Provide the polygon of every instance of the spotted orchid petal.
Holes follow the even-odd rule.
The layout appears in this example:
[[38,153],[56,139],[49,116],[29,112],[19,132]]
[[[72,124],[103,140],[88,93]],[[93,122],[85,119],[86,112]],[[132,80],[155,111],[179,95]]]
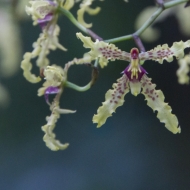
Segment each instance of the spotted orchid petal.
[[144,74],[140,82],[142,83],[142,89],[143,89],[142,93],[145,97],[145,100],[147,100],[147,105],[155,111],[157,111],[157,117],[160,121],[160,122],[164,123],[166,128],[170,131],[175,134],[181,132],[181,128],[179,126],[177,117],[173,114],[171,112],[172,110],[170,106],[166,103],[164,101],[165,98],[161,90],[155,90],[155,86],[157,85],[151,83],[151,79],[149,78],[145,75]]
[[107,66],[107,62],[108,64],[109,60],[114,61],[117,59],[120,60],[130,61],[131,60],[130,53],[123,51],[122,51],[117,47],[113,44],[105,43],[107,42],[99,41],[97,38],[96,42],[93,42],[90,37],[86,37],[81,34],[82,33],[77,33],[76,35],[84,44],[83,46],[86,48],[90,48],[91,50],[91,51],[87,53],[91,56],[91,61],[97,59],[95,58],[99,58],[99,63],[102,68],[105,66]]
[[102,126],[106,121],[108,117],[112,116],[112,113],[115,112],[116,108],[123,105],[124,101],[124,97],[129,91],[129,84],[128,86],[129,80],[125,74],[122,77],[117,80],[117,83],[114,83],[113,86],[113,90],[108,90],[105,96],[105,101],[102,106],[98,108],[97,114],[93,116],[93,123],[97,123],[98,124],[97,126],[98,128]]
[[189,78],[188,74],[190,70],[190,55],[186,55],[183,59],[181,59],[178,61],[179,67],[178,71],[177,69],[178,82],[181,84],[189,84]]
[[189,40],[185,42],[182,41],[178,42],[174,42],[170,49],[167,44],[162,45],[159,45],[153,49],[149,51],[140,53],[139,56],[140,60],[153,60],[158,62],[162,64],[164,59],[165,60],[168,62],[169,62],[173,61],[173,57],[177,57],[175,58],[179,59],[183,58],[184,54],[184,49],[190,47],[190,40]]

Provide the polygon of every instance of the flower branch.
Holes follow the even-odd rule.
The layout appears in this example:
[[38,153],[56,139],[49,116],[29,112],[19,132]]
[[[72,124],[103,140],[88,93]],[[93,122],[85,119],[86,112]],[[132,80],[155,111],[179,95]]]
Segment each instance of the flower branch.
[[64,83],[65,87],[71,88],[77,91],[82,92],[89,90],[95,83],[98,77],[98,70],[96,66],[95,68],[92,64],[93,69],[92,70],[92,76],[91,80],[87,85],[83,86],[82,87],[68,81],[67,81]]
[[137,31],[132,34],[127,35],[111,39],[105,40],[103,41],[110,43],[114,43],[126,40],[133,39],[134,34],[135,36],[139,36],[152,24],[155,20],[164,10],[178,5],[189,1],[190,0],[173,0],[175,1],[168,2],[163,4],[163,6],[159,7],[153,14]]

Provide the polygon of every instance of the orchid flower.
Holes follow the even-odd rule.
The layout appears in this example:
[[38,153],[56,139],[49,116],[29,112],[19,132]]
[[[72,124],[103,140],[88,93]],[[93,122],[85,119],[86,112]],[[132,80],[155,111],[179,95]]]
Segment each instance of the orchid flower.
[[81,33],[77,33],[77,37],[81,39],[84,44],[84,47],[92,49],[87,53],[91,56],[91,61],[99,57],[99,62],[101,67],[105,67],[110,59],[112,61],[117,59],[126,61],[130,63],[123,72],[122,71],[123,76],[117,80],[117,83],[113,84],[113,89],[107,91],[105,98],[105,102],[103,102],[102,106],[98,108],[97,114],[93,116],[93,122],[98,124],[97,127],[101,127],[106,121],[108,117],[112,116],[112,113],[115,112],[116,108],[123,105],[124,101],[124,97],[129,91],[136,96],[141,93],[145,96],[145,100],[147,100],[147,105],[155,111],[157,111],[157,118],[163,123],[168,130],[175,134],[181,132],[177,117],[171,113],[172,109],[168,104],[164,102],[165,98],[161,90],[155,90],[156,85],[152,83],[150,78],[148,78],[147,73],[141,65],[141,63],[147,60],[153,60],[158,62],[162,64],[164,59],[168,62],[173,61],[173,56],[180,60],[184,55],[184,49],[190,46],[190,40],[185,42],[181,41],[179,42],[175,42],[169,49],[168,44],[160,45],[149,51],[139,53],[138,48],[132,48],[130,53],[123,51],[119,49],[113,44],[109,44],[105,42],[97,40],[94,42],[88,37],[84,37]]
[[[46,144],[47,147],[54,151],[66,149],[69,145],[69,143],[66,143],[62,144],[58,139],[57,141],[56,136],[53,132],[54,127],[55,128],[57,120],[59,119],[60,115],[60,114],[64,114],[75,113],[76,111],[65,109],[61,109],[59,105],[60,98],[62,93],[64,89],[64,85],[67,80],[67,74],[69,67],[74,64],[72,63],[66,63],[64,69],[61,67],[56,65],[48,66],[44,69],[43,74],[46,80],[43,85],[38,91],[38,96],[40,96],[44,95],[46,101],[50,107],[51,113],[51,115],[46,117],[47,124],[43,126],[42,125],[42,129],[45,133],[43,139]],[[52,103],[49,102],[49,97],[48,99],[49,94],[55,94],[55,97]]]

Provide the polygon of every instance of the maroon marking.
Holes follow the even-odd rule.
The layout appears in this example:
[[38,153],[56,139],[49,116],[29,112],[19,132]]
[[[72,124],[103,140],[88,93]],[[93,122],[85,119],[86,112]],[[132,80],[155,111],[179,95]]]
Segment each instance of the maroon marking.
[[150,90],[151,95],[152,94],[154,90],[153,88],[152,90]]
[[143,88],[146,84],[146,82],[143,82],[142,84]]
[[138,59],[139,53],[138,49],[136,48],[132,48],[130,53],[131,53],[132,60],[133,59]]
[[115,101],[113,102],[117,104],[119,102]]

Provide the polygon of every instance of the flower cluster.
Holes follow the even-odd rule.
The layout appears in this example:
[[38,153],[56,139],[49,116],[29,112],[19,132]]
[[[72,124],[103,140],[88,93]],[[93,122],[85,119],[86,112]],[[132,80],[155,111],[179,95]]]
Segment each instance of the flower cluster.
[[[52,1],[44,0],[34,0],[29,2],[31,6],[26,6],[26,13],[32,16],[34,26],[38,24],[41,28],[42,32],[36,42],[33,43],[33,52],[26,52],[23,57],[23,61],[21,63],[21,67],[23,70],[23,75],[29,82],[34,83],[40,82],[43,77],[45,80],[42,87],[38,91],[38,96],[44,95],[47,103],[50,107],[51,115],[46,118],[48,124],[42,126],[42,130],[46,133],[43,139],[48,147],[52,150],[62,150],[68,147],[69,143],[63,144],[57,140],[56,141],[56,136],[53,132],[57,121],[61,114],[74,113],[77,111],[68,110],[59,108],[59,103],[61,95],[65,87],[76,88],[77,86],[79,90],[84,91],[88,89],[93,85],[94,81],[94,75],[92,76],[92,80],[84,87],[80,87],[71,83],[67,80],[67,73],[71,65],[78,64],[82,64],[89,63],[89,58],[83,58],[79,59],[75,58],[71,61],[66,64],[64,68],[57,65],[51,65],[49,60],[47,56],[51,50],[55,50],[58,48],[64,51],[68,50],[60,44],[58,38],[60,31],[57,21],[59,16],[59,9],[62,9],[68,11],[79,1],[77,0],[56,0]],[[78,15],[78,22],[86,27],[90,27],[92,25],[85,23],[83,17],[85,12],[88,12],[90,14],[97,14],[101,9],[98,7],[94,9],[90,8],[93,0],[83,0],[77,13]],[[39,76],[37,76],[31,72],[32,68],[32,59],[36,59],[36,63],[39,68],[40,72]],[[55,94],[54,102],[49,102],[49,94]]]
[[[189,83],[189,72],[190,58],[189,54],[184,57],[184,49],[190,47],[190,40],[183,42],[184,41],[176,42],[170,47],[166,44],[160,45],[146,52],[142,50],[144,48],[139,36],[148,26],[159,12],[156,12],[150,20],[137,32],[126,37],[122,37],[110,40],[113,42],[118,39],[133,38],[140,49],[132,48],[129,52],[123,51],[113,44],[105,41],[92,31],[88,29],[92,26],[92,23],[86,23],[84,19],[84,14],[87,13],[91,15],[95,15],[100,11],[100,7],[90,8],[94,0],[31,0],[29,2],[30,6],[26,6],[26,13],[32,17],[34,26],[38,24],[41,28],[42,32],[37,40],[33,45],[33,51],[25,53],[21,65],[24,77],[31,83],[36,83],[44,79],[46,80],[38,90],[38,96],[44,96],[47,104],[49,105],[51,113],[46,119],[47,123],[42,128],[45,134],[43,139],[47,147],[54,151],[67,149],[69,143],[62,144],[56,137],[53,131],[61,114],[75,113],[75,110],[69,110],[60,108],[60,99],[65,87],[68,87],[81,92],[88,90],[96,81],[98,74],[98,65],[102,68],[108,65],[109,61],[122,60],[130,63],[125,68],[121,73],[123,75],[112,85],[113,89],[108,90],[105,96],[105,100],[98,109],[92,120],[97,123],[97,127],[101,127],[106,121],[116,110],[120,106],[124,105],[124,97],[130,90],[132,95],[136,96],[143,93],[148,106],[155,112],[157,112],[157,117],[160,122],[164,123],[166,128],[174,134],[180,133],[181,131],[177,117],[173,114],[170,106],[164,102],[165,98],[161,90],[157,90],[155,85],[148,76],[147,72],[142,66],[146,60],[151,60],[161,64],[165,61],[172,62],[174,57],[178,59],[179,67],[177,75],[181,84]],[[67,49],[60,44],[58,39],[60,31],[57,21],[61,13],[67,16],[72,23],[83,32],[95,39],[93,42],[90,37],[86,37],[81,33],[76,33],[77,37],[83,42],[83,47],[91,49],[81,59],[75,58],[71,61],[65,64],[64,68],[57,65],[52,65],[50,61],[47,57],[51,50],[60,49],[67,52]],[[68,81],[68,72],[71,65],[92,65],[92,76],[90,81],[86,86],[81,87]],[[36,63],[39,68],[39,77],[32,73],[32,59],[36,59]],[[77,19],[75,19],[70,10],[76,3],[80,3],[77,13]],[[49,101],[49,94],[54,94],[54,101]],[[92,64],[93,60],[96,63]]]

